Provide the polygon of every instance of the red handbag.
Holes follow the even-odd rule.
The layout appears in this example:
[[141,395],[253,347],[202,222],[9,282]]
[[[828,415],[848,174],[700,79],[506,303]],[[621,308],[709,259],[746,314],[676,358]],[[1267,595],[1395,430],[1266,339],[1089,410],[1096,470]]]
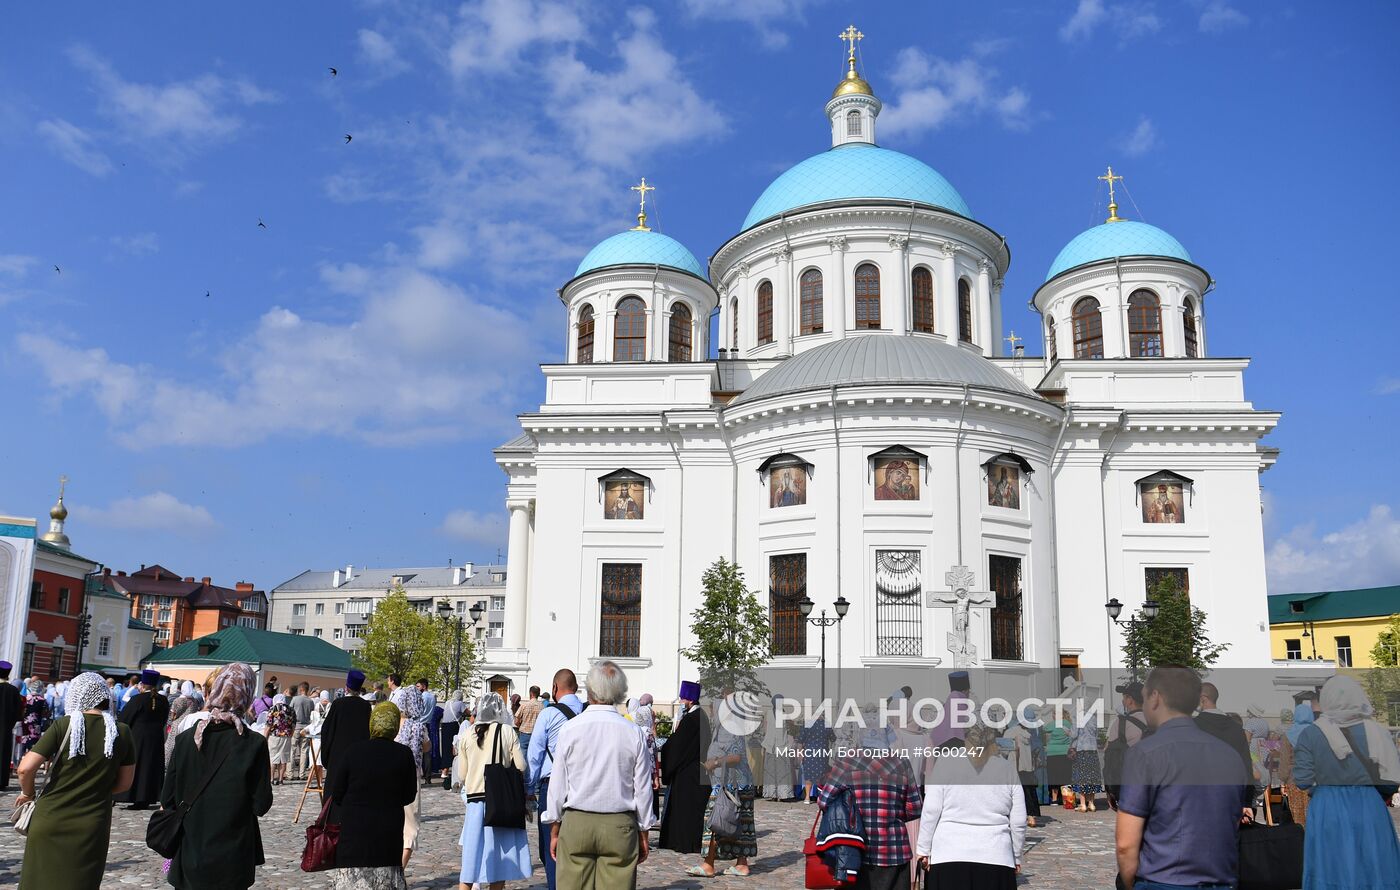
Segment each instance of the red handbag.
[[820,816],[820,811],[813,823],[809,837],[804,840],[803,849],[805,860],[805,880],[804,887],[808,890],[839,890],[844,885],[836,876],[832,867],[828,865],[818,851],[817,846],[816,831]]
[[332,800],[327,796],[317,820],[306,828],[306,841],[301,860],[301,869],[307,873],[335,869],[336,852],[340,833],[340,825],[328,823],[328,815]]

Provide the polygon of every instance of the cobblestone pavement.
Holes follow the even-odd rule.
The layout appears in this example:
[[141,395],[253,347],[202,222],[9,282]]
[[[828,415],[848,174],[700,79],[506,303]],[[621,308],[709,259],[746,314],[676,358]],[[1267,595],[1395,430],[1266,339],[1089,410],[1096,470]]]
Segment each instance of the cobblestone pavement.
[[[1105,810],[1087,814],[1048,808],[1041,828],[1028,830],[1028,851],[1020,885],[1033,890],[1080,890],[1112,887],[1116,869],[1113,852],[1113,814]],[[657,850],[641,868],[638,886],[646,890],[746,887],[756,890],[790,890],[803,886],[801,842],[810,829],[816,808],[806,804],[758,801],[759,853],[749,880],[725,876],[711,881],[684,877],[685,867],[699,860]],[[261,821],[267,864],[258,870],[257,888],[330,888],[329,874],[306,874],[298,870],[305,829],[319,811],[314,795],[309,798],[300,825],[292,824],[301,788],[276,787],[274,808]],[[440,788],[423,789],[423,834],[407,873],[410,888],[456,888],[460,851],[457,842],[464,811],[459,797]],[[165,886],[160,859],[144,846],[144,829],[150,813],[115,810],[104,888]],[[25,839],[7,829],[0,831],[0,887],[17,884]],[[537,865],[533,880],[507,885],[512,889],[544,887],[543,872]],[[0,796],[0,812],[9,813],[14,799],[14,790]],[[534,826],[529,827],[534,850]]]

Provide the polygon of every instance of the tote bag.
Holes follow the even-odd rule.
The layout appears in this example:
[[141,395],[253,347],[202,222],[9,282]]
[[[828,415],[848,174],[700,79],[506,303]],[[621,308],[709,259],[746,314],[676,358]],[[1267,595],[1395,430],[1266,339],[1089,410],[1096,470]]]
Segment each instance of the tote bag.
[[484,767],[485,803],[484,825],[498,828],[524,829],[526,824],[526,801],[523,775],[510,758],[504,757],[501,739],[501,725],[495,725],[492,762]]

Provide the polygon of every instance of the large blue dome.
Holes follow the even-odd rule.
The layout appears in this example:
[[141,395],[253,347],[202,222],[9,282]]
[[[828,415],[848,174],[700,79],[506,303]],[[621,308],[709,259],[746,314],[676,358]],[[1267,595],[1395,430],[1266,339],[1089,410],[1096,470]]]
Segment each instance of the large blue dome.
[[784,212],[819,203],[853,199],[895,199],[940,207],[970,218],[972,214],[963,198],[943,176],[923,162],[902,153],[862,143],[853,143],[834,148],[804,160],[786,171],[770,184],[753,205],[743,224],[743,230]]
[[575,277],[604,267],[624,265],[660,265],[694,275],[702,280],[706,278],[703,268],[693,254],[684,246],[674,239],[658,232],[645,230],[628,230],[612,236],[599,243],[583,258],[576,270]]
[[1063,248],[1052,264],[1046,277],[1047,281],[1072,268],[1107,259],[1132,256],[1151,256],[1172,258],[1192,262],[1189,253],[1173,236],[1154,226],[1136,221],[1122,220],[1115,222],[1102,224],[1081,233]]

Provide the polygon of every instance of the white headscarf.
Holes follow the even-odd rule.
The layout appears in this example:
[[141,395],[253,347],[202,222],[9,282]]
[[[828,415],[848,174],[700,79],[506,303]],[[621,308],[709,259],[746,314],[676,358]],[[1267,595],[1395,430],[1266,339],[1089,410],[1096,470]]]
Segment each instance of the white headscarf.
[[109,759],[113,757],[117,729],[115,719],[110,707],[109,691],[104,679],[96,672],[86,672],[76,677],[69,683],[64,702],[65,711],[70,717],[68,755],[70,759],[86,753],[84,711],[95,708],[105,701],[109,702],[109,708],[101,712],[105,728],[104,739],[104,756]]
[[498,693],[492,692],[480,696],[476,701],[475,710],[477,723],[499,723],[503,725],[513,725],[513,720],[504,701]]
[[1382,781],[1389,783],[1400,783],[1400,756],[1387,730],[1372,718],[1373,709],[1359,683],[1350,676],[1336,675],[1323,684],[1320,694],[1320,704],[1324,713],[1314,722],[1326,738],[1335,756],[1340,760],[1353,753],[1353,749],[1341,728],[1363,724],[1369,759],[1376,763]]

